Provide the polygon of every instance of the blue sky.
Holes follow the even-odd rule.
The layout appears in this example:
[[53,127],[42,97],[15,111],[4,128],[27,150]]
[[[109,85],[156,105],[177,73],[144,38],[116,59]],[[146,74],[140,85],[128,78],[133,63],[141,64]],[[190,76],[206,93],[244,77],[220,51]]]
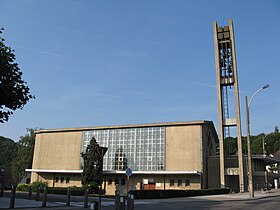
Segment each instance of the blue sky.
[[280,13],[280,1],[276,0],[216,0],[212,1],[202,0],[162,0],[120,1],[66,0],[24,0],[1,0],[0,27],[6,28],[3,35],[7,44],[13,48],[24,77],[36,99],[31,101],[21,110],[16,111],[9,121],[0,125],[0,135],[17,140],[26,133],[26,128],[59,128],[160,122],[204,120],[213,120],[217,128],[217,99],[213,34],[213,21],[217,20],[219,25],[227,25],[229,17],[233,19],[234,27],[240,91],[242,122],[242,134],[246,135],[245,122],[245,95],[251,96],[256,90],[267,83],[271,84],[270,88],[259,93],[251,104],[251,129],[252,134],[273,132],[276,125],[280,126]]

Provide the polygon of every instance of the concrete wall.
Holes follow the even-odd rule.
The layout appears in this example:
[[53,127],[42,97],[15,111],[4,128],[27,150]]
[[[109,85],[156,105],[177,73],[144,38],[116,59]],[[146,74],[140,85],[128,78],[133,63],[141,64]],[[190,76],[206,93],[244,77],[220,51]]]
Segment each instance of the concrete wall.
[[166,171],[202,171],[201,138],[200,139],[201,133],[201,125],[193,125],[191,126],[182,126],[166,127]]
[[[68,132],[46,133],[42,133],[36,134],[33,162],[32,169],[37,169],[60,170],[80,170],[80,164],[82,136],[82,131],[76,132]],[[37,175],[33,172],[31,176],[31,182],[37,181],[39,179]]]
[[[81,186],[81,174],[68,174],[42,173],[33,173],[33,178],[32,182],[37,181],[48,183],[48,186],[51,187],[64,187],[77,186]],[[66,179],[69,178],[69,180]]]
[[[202,168],[203,166],[202,173],[202,188],[207,189],[205,188],[209,188],[208,183],[209,183],[208,179],[210,179],[211,179],[211,182],[217,182],[219,178],[219,174],[216,174],[213,178],[213,175],[214,171],[212,174],[213,167],[208,173],[209,168],[208,167],[209,162],[208,164],[209,157],[214,156],[216,155],[217,151],[217,143],[218,141],[216,132],[210,124],[204,124],[202,127],[201,136],[202,134],[202,140],[201,138],[203,151],[202,156]],[[212,177],[209,178],[209,173]],[[214,166],[217,167],[220,165],[218,165]],[[216,172],[216,168],[214,169]]]
[[66,170],[79,170],[80,168],[81,147],[82,137],[82,132],[62,132],[60,133],[49,133],[37,134],[36,137],[34,155],[34,159],[32,167],[34,169],[53,169],[57,170],[57,169],[61,170],[65,169]]
[[[174,189],[180,190],[195,189],[200,189],[201,185],[200,184],[200,176],[198,175],[165,175],[137,175],[135,174],[130,177],[129,182],[129,190],[138,190],[143,189],[143,179],[153,180],[152,181],[155,185],[155,189],[159,190],[163,190],[165,185],[165,190]],[[119,190],[122,195],[126,195],[127,189],[127,177],[124,175],[106,175],[106,177],[104,181],[103,188],[103,190],[105,185],[106,194],[109,195],[114,195],[116,189]],[[178,179],[182,179],[182,186],[178,186]],[[170,180],[173,179],[174,181],[174,185],[170,187]],[[119,184],[116,185],[114,181],[116,177],[119,181]],[[125,185],[121,185],[121,179],[125,179]],[[186,180],[190,180],[190,185],[186,187]],[[108,184],[108,180],[111,178],[113,181],[111,184]]]
[[[153,179],[157,189],[171,189],[198,189],[208,187],[207,173],[208,169],[207,164],[207,157],[216,153],[216,131],[211,123],[166,125],[166,146],[165,171],[198,171],[203,175],[187,175],[189,174],[180,175],[170,174],[166,175],[160,174],[161,175],[149,174],[147,175],[133,174],[130,180],[130,189],[141,189],[143,179]],[[80,164],[82,137],[82,129],[72,130],[45,132],[37,132],[34,153],[33,170],[39,169],[56,170],[80,170]],[[48,182],[49,186],[63,187],[72,186],[81,186],[81,174],[41,173],[32,172],[31,182],[38,181],[43,181]],[[113,182],[110,186],[108,183],[109,175],[106,175],[106,181],[104,183],[107,193],[113,195],[118,188],[121,192],[126,192],[127,185],[121,185],[121,179],[126,179],[125,175],[116,174],[112,176]],[[114,179],[119,177],[119,185],[114,185]],[[174,179],[174,186],[170,186],[170,179]],[[182,179],[182,186],[178,186],[178,179]],[[185,185],[186,180],[190,180],[190,186]],[[65,182],[67,177],[69,177],[69,182]],[[61,183],[61,177],[65,180]]]

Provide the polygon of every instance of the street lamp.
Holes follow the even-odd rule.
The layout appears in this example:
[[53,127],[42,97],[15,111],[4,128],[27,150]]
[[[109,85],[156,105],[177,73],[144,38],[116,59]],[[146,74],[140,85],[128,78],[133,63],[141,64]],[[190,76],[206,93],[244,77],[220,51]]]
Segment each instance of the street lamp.
[[253,182],[252,169],[251,153],[250,140],[250,120],[249,111],[250,105],[252,101],[256,94],[265,89],[269,87],[270,85],[268,84],[259,89],[253,94],[248,103],[248,99],[246,95],[245,97],[246,103],[246,116],[247,134],[247,141],[248,159],[248,172],[249,190],[249,197],[253,198],[254,196]]

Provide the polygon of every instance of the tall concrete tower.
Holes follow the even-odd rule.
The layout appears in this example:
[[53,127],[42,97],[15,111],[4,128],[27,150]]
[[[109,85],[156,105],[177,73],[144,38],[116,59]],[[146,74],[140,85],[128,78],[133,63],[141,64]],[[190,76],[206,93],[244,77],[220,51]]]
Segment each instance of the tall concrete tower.
[[[220,181],[221,187],[226,187],[229,179],[231,175],[238,175],[239,179],[239,188],[240,192],[244,192],[244,178],[243,161],[241,131],[240,109],[239,94],[238,80],[234,38],[233,23],[231,19],[229,19],[229,25],[221,27],[222,26],[218,26],[216,21],[214,21],[214,36],[215,50],[216,72],[216,77],[218,97],[218,105],[219,127],[219,137],[220,159]],[[238,167],[232,167],[228,164],[226,164],[226,158],[224,143],[226,138],[230,136],[230,132],[234,127],[236,130],[238,149]],[[233,94],[233,104],[230,100],[230,94]]]

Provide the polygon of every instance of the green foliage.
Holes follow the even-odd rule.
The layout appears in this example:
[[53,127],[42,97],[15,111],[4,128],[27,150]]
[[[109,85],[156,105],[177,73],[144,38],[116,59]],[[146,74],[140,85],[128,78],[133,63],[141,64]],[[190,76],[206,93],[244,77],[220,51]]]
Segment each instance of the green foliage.
[[[25,104],[31,99],[35,98],[30,92],[29,88],[26,83],[22,78],[22,73],[18,65],[15,61],[15,57],[14,50],[11,49],[11,47],[6,46],[4,42],[6,40],[0,36],[0,121],[2,123],[8,120],[10,115],[12,115],[14,111],[18,109],[22,109]],[[3,28],[0,31],[0,35],[2,34]]]
[[0,136],[0,165],[4,167],[11,167],[13,159],[16,157],[17,150],[16,143],[12,140],[11,139]]
[[36,192],[37,191],[37,187],[39,187],[41,193],[42,192],[43,192],[44,187],[49,185],[48,184],[47,182],[36,181],[38,182],[34,182],[30,184],[18,184],[17,186],[17,190],[20,191],[28,192],[29,190],[30,185],[32,189],[32,192]]
[[211,189],[191,190],[136,190],[130,191],[135,197],[137,199],[161,199],[166,198],[183,197],[196,196],[209,195],[226,194],[230,192],[230,189],[224,188],[221,188],[217,189]]
[[273,165],[270,165],[268,169],[270,170],[268,171],[275,172],[273,173],[277,172],[278,168],[277,168],[276,164],[271,164]]
[[[26,184],[19,184],[17,187],[17,191],[21,191],[28,192],[30,186],[32,187],[32,191],[35,192],[36,192],[38,185],[42,193],[42,191],[45,186],[47,186],[47,183],[43,182],[34,182],[30,185]],[[55,194],[66,195],[67,193],[67,188],[65,187],[59,188],[61,187],[48,187],[48,193],[51,194]],[[70,187],[71,191],[71,195],[77,196],[81,196],[84,195],[85,188],[81,187],[73,186]]]
[[36,190],[38,186],[41,190],[42,189],[46,186],[48,186],[48,183],[47,182],[35,181],[37,182],[32,182],[31,185],[33,193],[35,190],[36,192]]
[[25,169],[32,168],[33,154],[35,142],[35,136],[34,129],[27,129],[28,133],[24,136],[21,136],[19,141],[17,144],[17,151],[16,158],[13,160],[12,165],[13,176],[16,182],[20,182],[22,178],[26,176],[26,174]]
[[251,145],[251,150],[253,155],[262,154],[264,153],[263,146],[263,142],[264,134],[260,134],[256,136],[252,136],[250,137]]
[[[264,152],[268,155],[272,154],[273,156],[276,151],[280,150],[280,134],[277,130],[269,134],[260,133],[262,134],[254,135],[250,136],[251,148],[251,154],[258,155],[263,154]],[[237,153],[237,138],[234,138],[230,137],[225,139],[224,148],[225,146],[225,154],[228,155],[233,155]],[[245,136],[243,137],[242,138],[242,144],[243,154],[247,154],[247,137]],[[263,149],[263,145],[264,143],[264,147]]]
[[236,138],[230,137],[229,137],[225,139],[224,148],[225,146],[225,154],[228,155],[233,155],[237,154],[237,142]]
[[275,133],[271,133],[265,137],[265,143],[266,143],[265,147],[267,154],[273,154],[280,149],[280,133],[273,132]]
[[84,186],[88,186],[90,191],[93,192],[97,192],[98,190],[98,186],[101,185],[102,181],[102,170],[103,165],[102,161],[103,159],[102,154],[100,154],[101,149],[97,142],[95,138],[93,137],[90,142],[90,143],[87,147],[85,152],[81,153],[82,159],[83,157],[84,166],[82,174],[82,183]]
[[17,189],[15,190],[20,191],[28,192],[29,190],[29,186],[31,185],[25,184],[19,184],[18,186],[17,184]]
[[[52,194],[56,194],[65,195],[67,194],[67,188],[51,187],[48,188],[48,193]],[[76,196],[80,196],[84,195],[85,188],[81,187],[72,186],[71,188],[70,186],[71,194],[72,195]]]
[[247,137],[242,137],[242,150],[243,154],[247,154]]

